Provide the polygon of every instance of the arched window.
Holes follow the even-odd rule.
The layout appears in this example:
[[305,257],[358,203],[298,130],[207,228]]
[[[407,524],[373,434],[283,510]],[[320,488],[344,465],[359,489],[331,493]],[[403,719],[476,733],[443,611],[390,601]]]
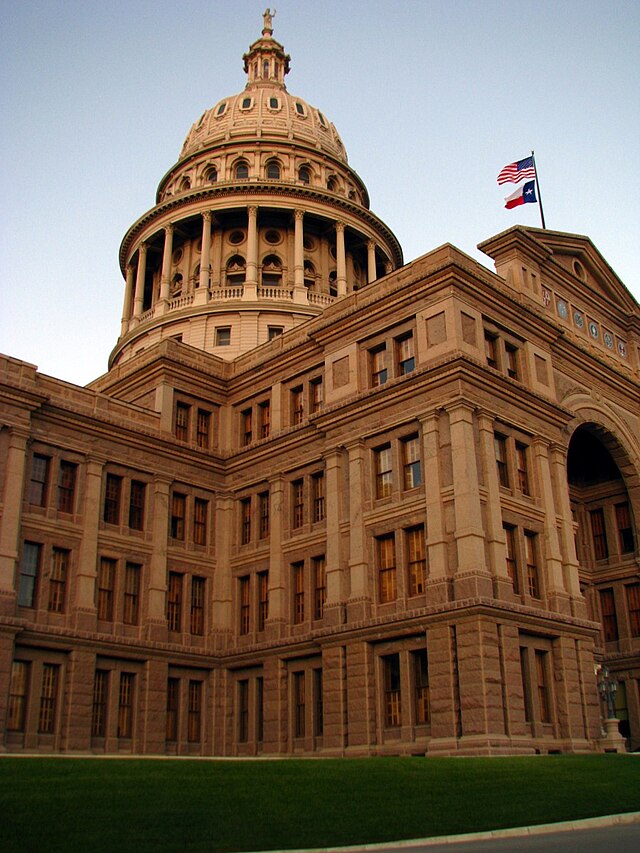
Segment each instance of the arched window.
[[181,182],[180,187],[180,191],[185,191],[190,189],[191,187],[191,183],[189,178],[188,177],[184,177]]
[[171,297],[174,298],[180,296],[182,292],[183,277],[179,272],[173,276],[171,283],[170,292]]
[[211,167],[206,174],[206,179],[209,183],[213,183],[217,182],[218,173],[216,167]]
[[235,175],[236,179],[241,180],[247,180],[249,176],[249,172],[248,165],[245,161],[241,161],[236,164],[235,169]]
[[311,179],[311,174],[310,169],[306,166],[301,166],[298,173],[298,177],[301,182],[309,186]]
[[337,297],[338,293],[337,286],[337,272],[333,271],[329,273],[329,292],[331,296]]
[[267,256],[263,259],[262,266],[262,285],[266,287],[280,287],[282,283],[282,263],[279,257],[275,253]]
[[246,263],[244,258],[240,255],[236,254],[229,258],[226,267],[226,281],[228,286],[238,286],[244,283],[246,276]]
[[263,63],[263,77],[268,79],[269,75],[269,62],[265,60]]
[[314,289],[316,281],[316,275],[315,268],[312,262],[308,260],[304,260],[304,285],[310,290]]
[[281,176],[281,169],[279,164],[276,160],[272,160],[267,163],[266,170],[266,175],[267,179],[274,180],[279,180]]
[[336,179],[332,176],[330,176],[327,181],[327,189],[332,192],[336,192],[337,190],[337,183]]

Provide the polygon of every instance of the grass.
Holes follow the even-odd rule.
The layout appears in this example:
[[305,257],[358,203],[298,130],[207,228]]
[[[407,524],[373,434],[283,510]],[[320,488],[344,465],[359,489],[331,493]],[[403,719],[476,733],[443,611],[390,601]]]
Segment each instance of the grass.
[[0,849],[21,853],[134,851],[138,853],[237,851],[336,846],[470,832],[640,810],[640,757],[619,755],[493,758],[380,758],[353,760],[214,761],[1,757],[0,762]]

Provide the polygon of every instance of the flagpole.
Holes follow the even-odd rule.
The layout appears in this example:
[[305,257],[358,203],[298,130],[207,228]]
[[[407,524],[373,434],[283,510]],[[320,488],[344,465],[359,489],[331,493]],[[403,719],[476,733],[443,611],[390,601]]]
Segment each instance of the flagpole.
[[531,154],[535,172],[535,180],[538,197],[538,200],[541,218],[542,228],[546,230],[546,227],[543,209],[541,196],[539,184],[538,179],[538,174],[537,167],[535,161],[534,151],[532,150]]

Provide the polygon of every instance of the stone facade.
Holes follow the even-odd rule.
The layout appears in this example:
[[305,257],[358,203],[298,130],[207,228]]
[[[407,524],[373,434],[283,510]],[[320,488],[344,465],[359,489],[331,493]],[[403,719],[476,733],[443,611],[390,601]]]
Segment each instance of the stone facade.
[[495,264],[495,274],[448,244],[403,267],[398,240],[369,210],[366,189],[349,166],[338,133],[323,115],[283,87],[289,61],[268,20],[246,57],[247,88],[213,107],[191,130],[179,161],[160,183],[156,205],[126,234],[121,251],[125,293],[122,329],[107,372],[85,389],[39,374],[31,364],[0,358],[0,750],[216,755],[492,754],[605,749],[595,667],[604,662],[618,679],[617,710],[628,747],[640,747],[640,593],[637,524],[640,511],[640,308],[587,237],[516,226],[480,245]]

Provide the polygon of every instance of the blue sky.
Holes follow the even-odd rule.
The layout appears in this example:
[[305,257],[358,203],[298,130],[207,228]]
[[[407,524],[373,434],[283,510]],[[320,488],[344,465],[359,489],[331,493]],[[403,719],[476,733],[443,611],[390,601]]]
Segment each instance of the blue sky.
[[[476,244],[514,224],[540,225],[537,205],[506,211],[502,204],[514,185],[497,186],[495,177],[502,166],[535,150],[548,228],[588,235],[634,295],[640,299],[640,182],[636,165],[640,154],[640,4],[637,0],[528,2],[495,0],[407,0],[403,2],[278,0],[273,33],[292,56],[287,88],[322,110],[337,125],[352,165],[368,186],[372,209],[394,230],[409,261],[447,241],[489,265]],[[4,303],[0,318],[0,351],[36,364],[44,372],[82,385],[103,372],[119,331],[124,286],[117,263],[119,244],[128,226],[153,205],[157,183],[177,158],[190,125],[216,101],[245,87],[241,56],[260,33],[265,1],[213,0],[0,0],[0,99],[3,118],[0,134],[0,279]]]

